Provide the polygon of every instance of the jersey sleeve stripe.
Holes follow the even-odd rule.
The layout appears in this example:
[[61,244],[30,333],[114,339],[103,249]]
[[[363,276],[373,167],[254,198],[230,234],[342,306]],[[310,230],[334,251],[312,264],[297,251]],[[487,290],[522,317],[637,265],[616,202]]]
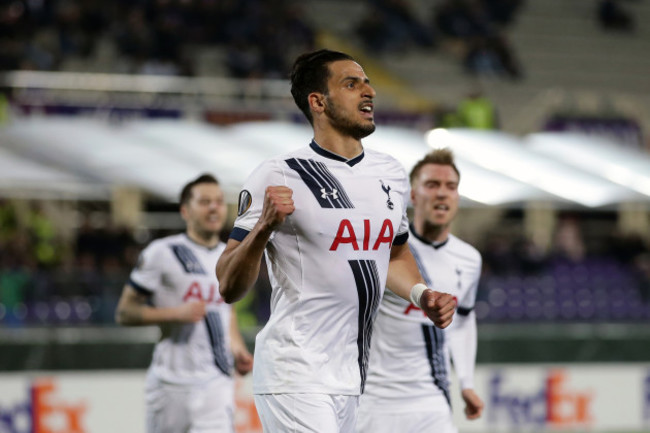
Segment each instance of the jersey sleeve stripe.
[[393,241],[393,245],[402,245],[407,242],[409,235],[409,234],[410,233],[407,232],[403,233],[396,235]]
[[459,315],[466,316],[470,314],[473,311],[473,307],[462,307],[458,306],[456,311]]
[[250,231],[239,227],[234,227],[231,232],[229,236],[230,239],[232,239],[236,240],[240,242],[243,241]]
[[153,290],[151,290],[135,282],[133,279],[129,278],[128,283],[131,287],[132,287],[138,292],[147,296],[149,296],[153,294]]

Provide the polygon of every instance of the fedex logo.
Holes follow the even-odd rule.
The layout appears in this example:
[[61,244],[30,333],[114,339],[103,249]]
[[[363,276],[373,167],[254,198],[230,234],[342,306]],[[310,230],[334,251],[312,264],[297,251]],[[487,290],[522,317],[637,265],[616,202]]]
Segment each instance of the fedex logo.
[[[350,246],[355,251],[362,249],[363,251],[374,250],[378,250],[381,244],[387,244],[388,248],[391,248],[394,235],[394,231],[391,219],[385,219],[372,245],[370,241],[372,237],[370,220],[364,218],[363,223],[362,236],[359,238],[351,221],[347,219],[343,219],[339,224],[335,238],[330,248],[330,251],[336,251],[341,245],[346,244]],[[362,230],[357,229],[360,235]]]
[[503,421],[519,427],[552,427],[556,428],[581,427],[586,427],[594,420],[591,414],[592,394],[588,391],[579,391],[568,389],[566,385],[566,374],[562,369],[550,370],[538,390],[527,393],[505,390],[505,381],[501,372],[496,372],[491,379],[489,385],[489,409],[488,422],[494,424]]
[[[186,302],[189,300],[205,301],[205,302],[209,303],[213,302],[219,304],[224,302],[219,293],[216,284],[210,284],[206,292],[198,281],[193,281],[188,288],[184,296],[183,297],[183,301]],[[204,297],[204,292],[206,294]]]
[[84,402],[73,404],[67,403],[56,398],[56,385],[51,379],[40,379],[34,381],[30,388],[30,399],[25,402],[16,404],[12,407],[4,408],[0,406],[0,431],[8,433],[88,433],[81,423],[86,409]]

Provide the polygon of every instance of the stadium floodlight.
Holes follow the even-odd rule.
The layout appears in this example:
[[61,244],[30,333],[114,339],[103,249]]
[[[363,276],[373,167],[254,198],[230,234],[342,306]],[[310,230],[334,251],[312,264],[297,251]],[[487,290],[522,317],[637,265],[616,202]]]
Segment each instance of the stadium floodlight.
[[531,150],[550,157],[559,158],[580,169],[650,197],[650,156],[641,150],[601,137],[573,132],[541,132],[528,135],[525,139],[525,143]]
[[576,167],[561,159],[552,158],[539,152],[535,152],[528,148],[521,139],[513,135],[497,131],[459,129],[433,129],[426,134],[426,139],[430,146],[435,147],[446,146],[451,148],[455,154],[489,170],[504,174],[525,183],[541,189],[561,198],[588,207],[595,208],[622,202],[638,200],[641,196],[632,190]]

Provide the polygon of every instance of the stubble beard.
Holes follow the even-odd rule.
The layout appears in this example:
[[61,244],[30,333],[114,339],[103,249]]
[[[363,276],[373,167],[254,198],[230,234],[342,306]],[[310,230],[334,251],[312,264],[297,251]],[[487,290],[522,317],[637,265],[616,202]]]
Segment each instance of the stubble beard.
[[341,112],[337,105],[333,103],[331,99],[327,98],[327,104],[325,108],[325,113],[329,118],[332,125],[336,130],[357,140],[360,140],[366,137],[375,131],[375,124],[372,122],[368,124],[356,123],[352,121]]

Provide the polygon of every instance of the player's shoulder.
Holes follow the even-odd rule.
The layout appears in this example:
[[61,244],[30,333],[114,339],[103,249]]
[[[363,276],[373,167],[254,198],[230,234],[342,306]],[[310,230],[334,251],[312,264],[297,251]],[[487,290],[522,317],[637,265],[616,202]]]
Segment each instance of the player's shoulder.
[[384,176],[394,176],[405,180],[406,171],[403,165],[396,158],[389,154],[372,149],[364,148],[364,157],[368,166]]
[[269,157],[263,161],[253,170],[252,175],[258,175],[262,173],[276,172],[280,172],[285,169],[288,160],[297,159],[308,159],[313,157],[313,153],[307,145],[299,148]]
[[480,262],[481,260],[481,255],[477,248],[465,241],[450,233],[449,238],[449,246],[456,254],[461,255],[473,261]]
[[177,244],[186,242],[186,237],[183,233],[179,233],[157,238],[152,241],[145,247],[144,251],[151,252],[157,252],[168,249],[171,246]]
[[387,153],[375,150],[375,149],[364,147],[364,151],[365,157],[369,160],[374,162],[387,164],[392,165],[403,168],[401,163],[397,159],[391,155]]

